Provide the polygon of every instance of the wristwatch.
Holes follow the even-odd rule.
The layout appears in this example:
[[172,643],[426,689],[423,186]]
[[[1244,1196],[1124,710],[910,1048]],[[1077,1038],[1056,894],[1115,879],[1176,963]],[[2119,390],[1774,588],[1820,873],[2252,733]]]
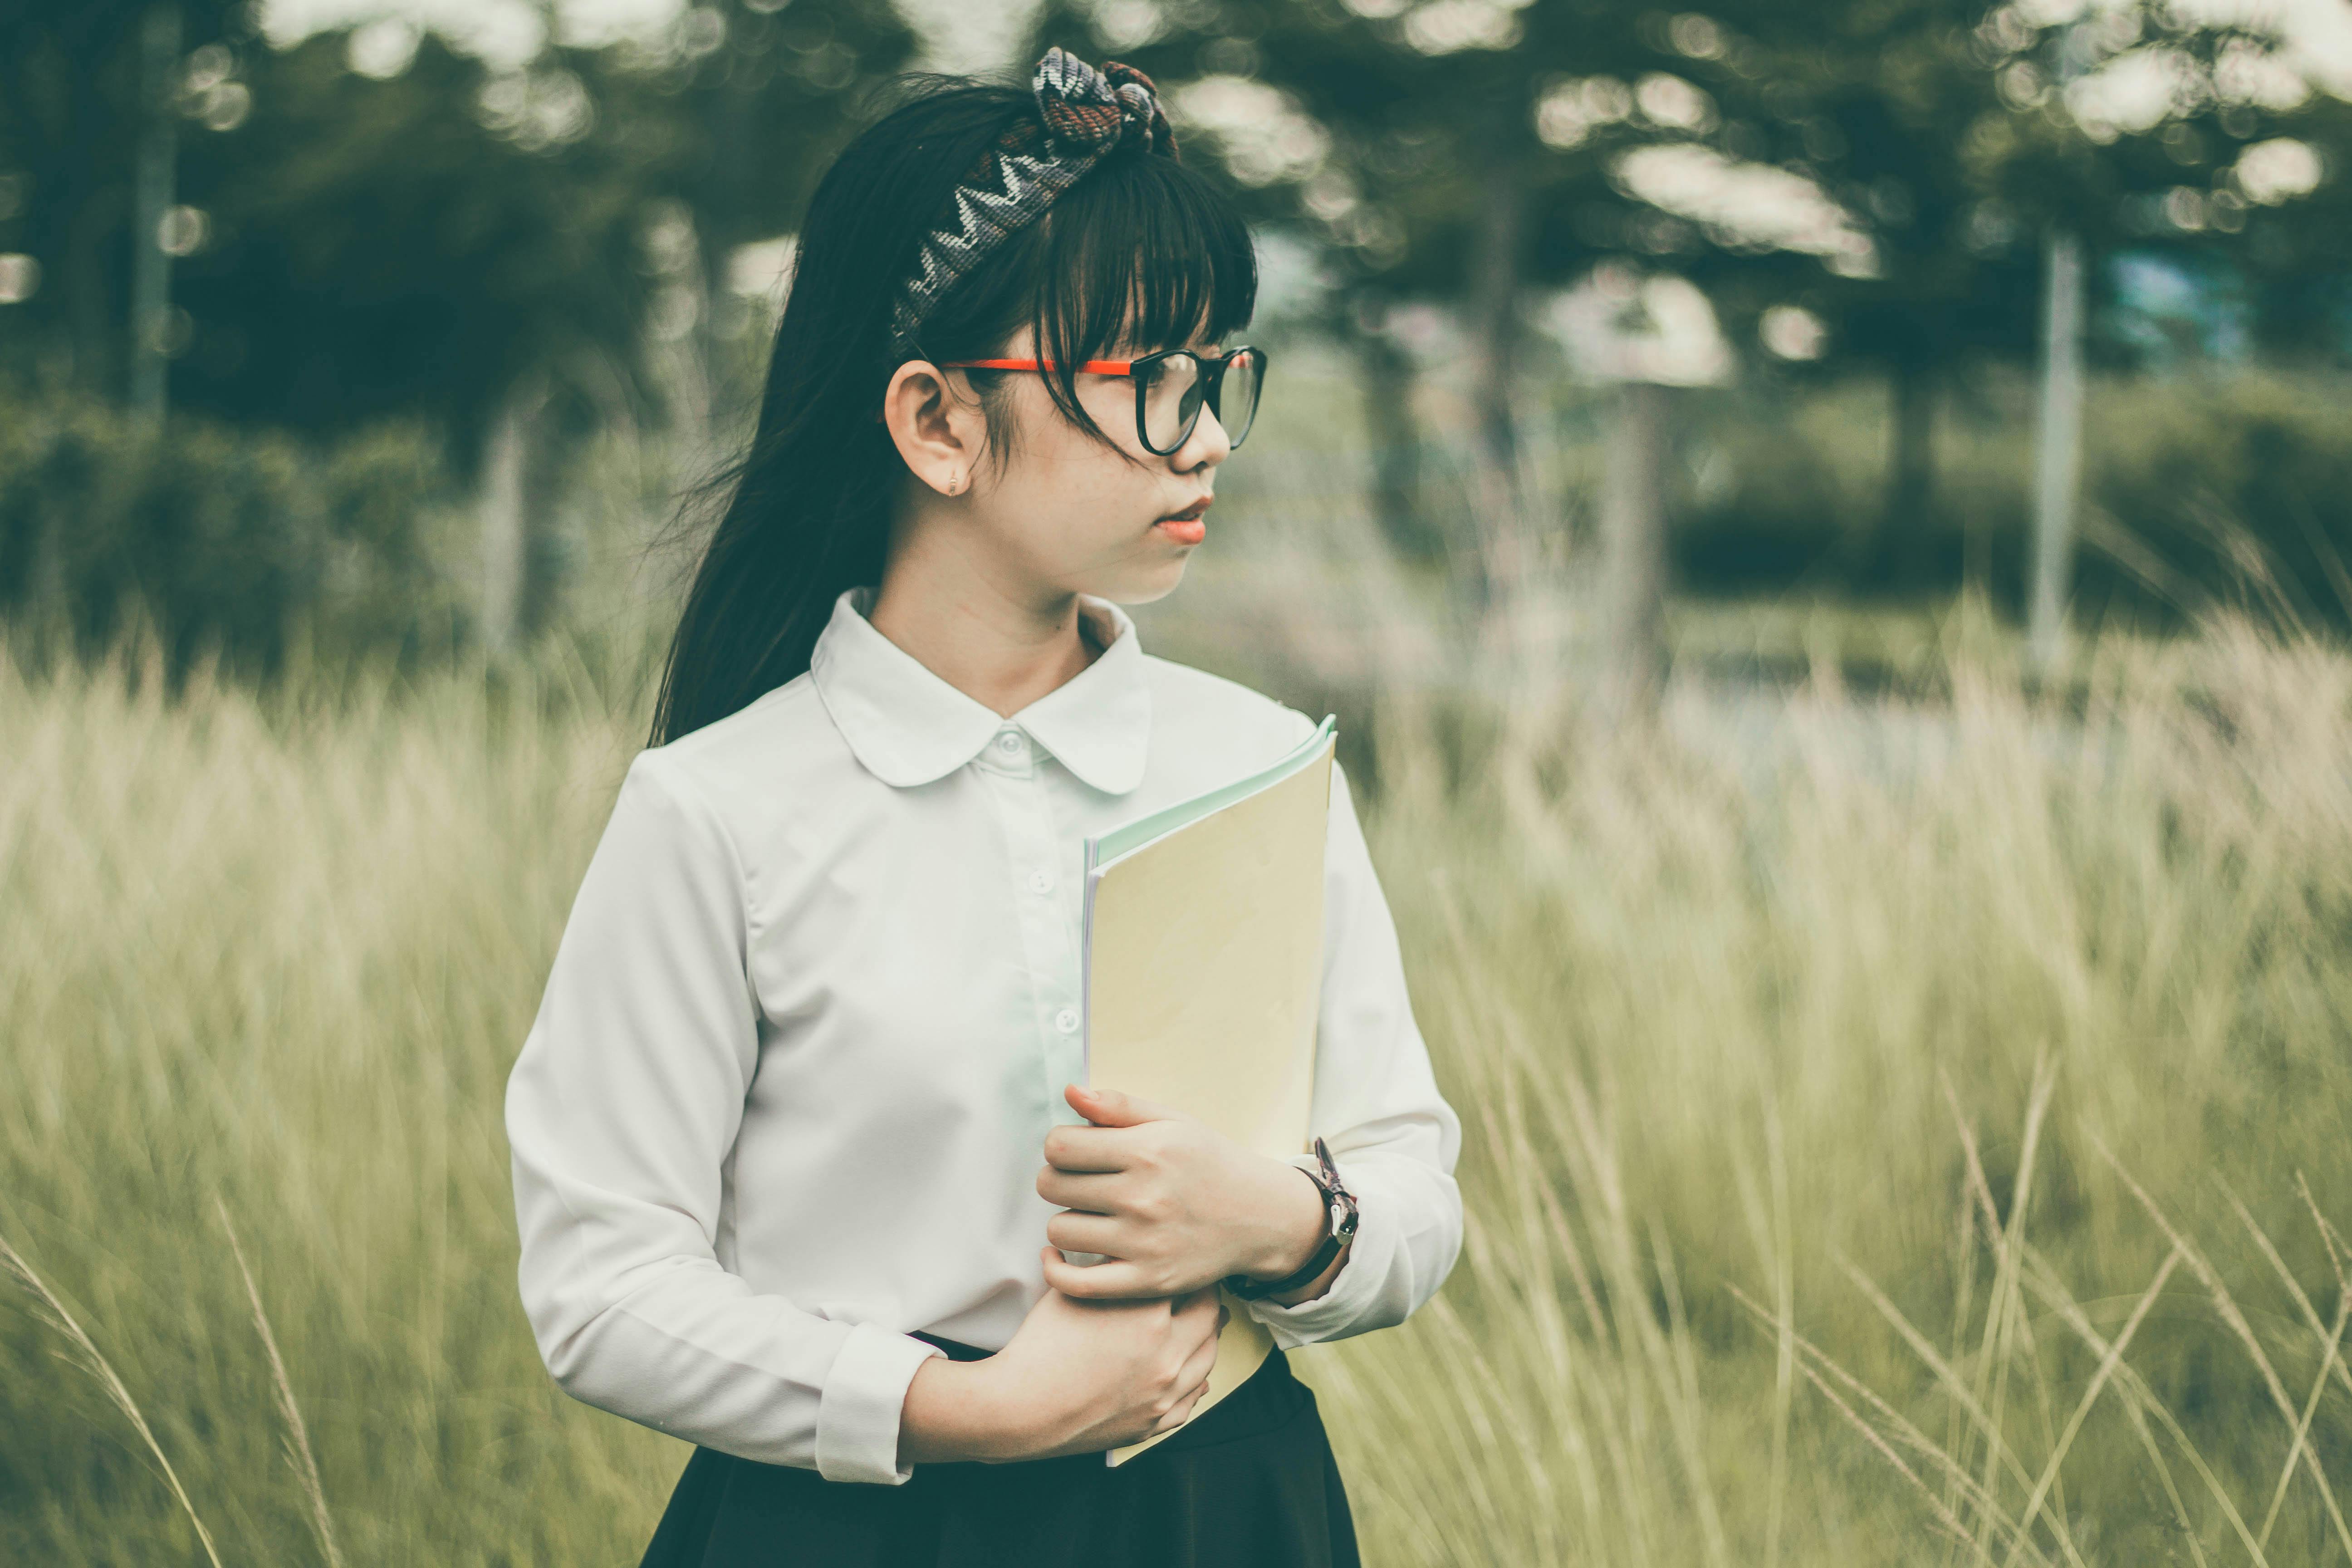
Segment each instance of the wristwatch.
[[1312,1142],[1321,1173],[1307,1172],[1324,1194],[1326,1213],[1326,1235],[1313,1255],[1297,1272],[1281,1279],[1262,1282],[1243,1272],[1224,1277],[1221,1284],[1238,1299],[1255,1300],[1299,1289],[1318,1278],[1356,1232],[1360,1216],[1356,1196],[1343,1185],[1323,1139],[1319,1135]]

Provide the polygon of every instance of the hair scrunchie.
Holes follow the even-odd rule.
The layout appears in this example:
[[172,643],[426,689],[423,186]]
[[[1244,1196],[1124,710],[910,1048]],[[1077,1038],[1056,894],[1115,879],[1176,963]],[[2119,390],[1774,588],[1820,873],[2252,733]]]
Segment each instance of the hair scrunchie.
[[893,335],[898,347],[909,347],[932,307],[1003,241],[1044,214],[1053,201],[1100,162],[1123,149],[1178,158],[1173,132],[1150,77],[1131,67],[1108,59],[1100,71],[1055,46],[1039,58],[1031,79],[1036,115],[1018,119],[989,147],[954,188],[948,220],[925,237],[914,273],[898,293],[893,310]]

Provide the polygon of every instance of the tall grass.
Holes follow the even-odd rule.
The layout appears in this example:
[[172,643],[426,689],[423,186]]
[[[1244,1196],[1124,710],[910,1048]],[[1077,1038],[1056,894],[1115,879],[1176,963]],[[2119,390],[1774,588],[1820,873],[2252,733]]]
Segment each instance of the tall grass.
[[[1656,724],[1612,735],[1399,691],[1370,704],[1373,838],[1442,1087],[1464,1116],[1465,1256],[1439,1297],[1404,1327],[1294,1355],[1319,1393],[1374,1564],[2312,1563],[2351,1558],[2340,1501],[2352,1466],[2346,1116],[2352,981],[2352,657],[2225,622],[2191,643],[2098,647],[2071,693],[2042,695],[1958,627],[1909,689],[1863,700],[1823,677],[1785,699],[1741,700],[1678,675]],[[686,1450],[554,1393],[520,1313],[499,1097],[579,877],[647,711],[644,665],[558,641],[536,663],[393,680],[369,667],[302,670],[269,697],[198,679],[171,701],[135,644],[95,669],[0,658],[0,1218],[28,1289],[0,1308],[0,1562],[629,1563],[641,1547]]]

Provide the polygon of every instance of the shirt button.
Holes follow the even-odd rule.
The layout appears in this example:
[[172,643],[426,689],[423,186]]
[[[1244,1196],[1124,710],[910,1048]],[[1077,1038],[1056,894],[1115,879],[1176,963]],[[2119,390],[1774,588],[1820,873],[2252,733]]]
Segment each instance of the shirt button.
[[1054,884],[1052,876],[1045,871],[1039,870],[1032,873],[1028,880],[1028,886],[1033,892],[1043,894],[1050,891]]
[[997,743],[1000,749],[1008,753],[1016,752],[1022,749],[1022,739],[1015,733],[1008,731],[1000,735]]
[[1065,1007],[1056,1015],[1055,1023],[1058,1029],[1064,1033],[1074,1033],[1078,1027],[1080,1020],[1076,1009]]

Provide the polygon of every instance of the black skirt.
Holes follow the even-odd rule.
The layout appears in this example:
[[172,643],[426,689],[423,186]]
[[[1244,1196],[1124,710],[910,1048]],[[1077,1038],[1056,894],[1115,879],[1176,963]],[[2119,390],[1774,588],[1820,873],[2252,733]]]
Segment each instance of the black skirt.
[[[688,1461],[640,1568],[1360,1568],[1351,1513],[1312,1389],[1295,1376],[1278,1347],[1247,1381],[1176,1433],[1114,1468],[1097,1452],[1007,1463],[918,1463],[902,1485],[829,1481],[809,1468],[767,1465],[698,1447]],[[981,1360],[992,1352],[918,1331],[957,1361]]]

